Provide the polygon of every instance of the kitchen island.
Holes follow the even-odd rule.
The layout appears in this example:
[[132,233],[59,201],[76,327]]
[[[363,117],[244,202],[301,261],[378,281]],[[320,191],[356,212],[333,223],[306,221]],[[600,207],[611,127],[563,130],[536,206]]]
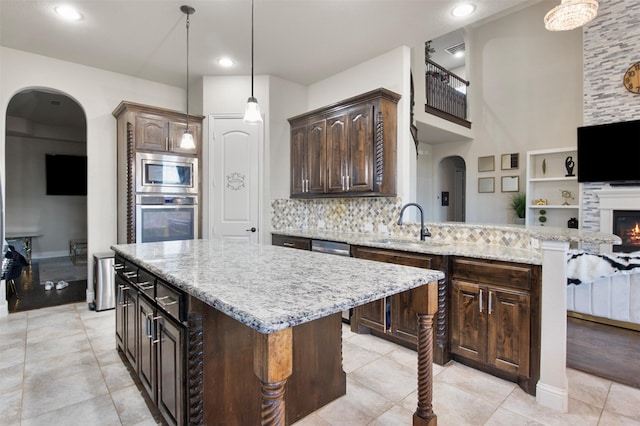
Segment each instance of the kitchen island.
[[[443,272],[349,258],[330,258],[318,253],[295,253],[285,248],[213,239],[112,246],[116,255],[118,306],[116,312],[117,342],[146,390],[170,423],[241,424],[286,425],[344,394],[344,374],[341,370],[340,313],[344,310],[403,292],[412,292],[418,319],[418,400],[412,423],[436,425],[436,417],[432,409],[432,362],[433,316],[437,308],[437,281],[444,278]],[[167,380],[171,367],[184,370],[183,378],[178,374],[171,382],[177,390],[170,393],[158,381]],[[167,361],[166,354],[186,352],[184,359]],[[331,365],[331,371],[325,371],[322,365]],[[182,326],[187,337],[180,338]]]

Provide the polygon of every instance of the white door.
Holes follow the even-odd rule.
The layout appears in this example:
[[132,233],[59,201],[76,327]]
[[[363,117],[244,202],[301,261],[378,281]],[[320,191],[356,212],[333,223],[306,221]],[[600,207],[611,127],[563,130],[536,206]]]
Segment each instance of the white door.
[[211,225],[210,236],[215,235],[230,239],[249,240],[258,243],[260,227],[259,219],[260,199],[259,180],[261,167],[260,160],[262,153],[262,125],[248,125],[243,122],[241,116],[225,117],[210,116],[210,122],[212,127],[210,150],[210,187],[212,195],[209,202],[210,221]]

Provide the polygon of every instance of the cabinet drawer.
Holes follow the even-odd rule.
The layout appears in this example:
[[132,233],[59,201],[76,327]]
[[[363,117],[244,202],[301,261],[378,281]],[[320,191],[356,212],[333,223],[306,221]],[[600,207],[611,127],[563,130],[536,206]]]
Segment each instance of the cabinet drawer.
[[522,265],[497,261],[465,258],[452,258],[452,277],[458,279],[489,283],[512,288],[531,290],[532,284],[532,269],[527,265]]
[[139,269],[138,273],[137,286],[139,290],[149,297],[149,298],[153,300],[155,295],[155,283],[156,279],[155,276],[143,269]]
[[158,305],[158,307],[162,309],[174,318],[179,322],[186,321],[186,315],[185,310],[186,310],[184,294],[166,283],[158,279],[156,282],[156,294],[155,299]]
[[287,247],[305,250],[311,250],[311,240],[306,238],[289,236],[273,234],[272,237],[272,245],[279,246]]
[[354,257],[382,262],[429,269],[435,269],[439,268],[441,261],[434,262],[434,256],[416,253],[404,252],[392,250],[364,247],[352,247],[352,256]]

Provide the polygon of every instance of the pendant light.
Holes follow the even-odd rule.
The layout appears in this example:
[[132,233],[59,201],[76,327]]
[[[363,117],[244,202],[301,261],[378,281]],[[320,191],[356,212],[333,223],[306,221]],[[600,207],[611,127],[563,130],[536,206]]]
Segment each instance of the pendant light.
[[186,56],[186,97],[187,101],[186,116],[186,129],[181,139],[180,146],[181,149],[195,149],[195,145],[192,133],[189,129],[189,38],[190,16],[191,15],[196,12],[194,8],[186,5],[184,5],[179,8],[186,16],[186,39],[187,43]]
[[259,106],[257,100],[254,96],[254,0],[252,0],[251,3],[251,95],[248,99],[243,120],[246,124],[255,125],[262,123],[263,121]]

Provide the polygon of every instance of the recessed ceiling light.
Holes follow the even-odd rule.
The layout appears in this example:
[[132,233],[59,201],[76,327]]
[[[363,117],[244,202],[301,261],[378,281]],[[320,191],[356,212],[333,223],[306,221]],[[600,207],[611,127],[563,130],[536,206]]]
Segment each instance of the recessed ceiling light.
[[225,67],[230,67],[234,65],[235,63],[233,60],[227,57],[223,57],[219,59],[218,58],[217,62],[220,66]]
[[66,19],[76,21],[82,19],[82,15],[76,9],[71,6],[67,5],[63,5],[61,6],[56,6],[54,9],[57,14]]
[[451,14],[455,17],[462,17],[467,16],[474,12],[476,8],[474,4],[468,3],[464,4],[461,4],[457,6],[452,9]]

